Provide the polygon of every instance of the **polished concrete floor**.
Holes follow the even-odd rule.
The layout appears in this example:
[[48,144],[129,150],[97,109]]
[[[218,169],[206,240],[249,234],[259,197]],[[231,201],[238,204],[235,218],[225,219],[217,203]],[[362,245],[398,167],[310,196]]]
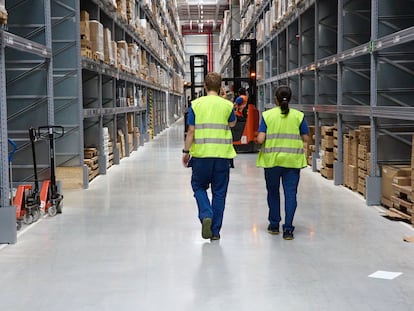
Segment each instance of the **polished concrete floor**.
[[[414,310],[414,244],[403,243],[403,236],[414,235],[411,226],[385,219],[379,207],[367,207],[360,196],[343,187],[337,186],[308,169],[302,171],[296,218],[295,240],[287,241],[267,233],[267,208],[263,171],[255,167],[256,154],[239,154],[235,162],[236,168],[232,170],[221,240],[212,242],[202,239],[194,200],[190,186],[191,171],[181,166],[181,151],[183,144],[182,123],[178,123],[162,133],[109,171],[92,182],[87,190],[64,191],[64,213],[53,218],[44,217],[37,223],[20,232],[17,244],[0,248],[0,310],[15,311],[22,310],[73,311],[94,310],[127,311],[131,310],[154,311],[168,310],[187,311],[205,310],[248,311],[288,310],[297,311],[347,311]],[[403,273],[394,278],[374,278],[368,276],[379,271]]]

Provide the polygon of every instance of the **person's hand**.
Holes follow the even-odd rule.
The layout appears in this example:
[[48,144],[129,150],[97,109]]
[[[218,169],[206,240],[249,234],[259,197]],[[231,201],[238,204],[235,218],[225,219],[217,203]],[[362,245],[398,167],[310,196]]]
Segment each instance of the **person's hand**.
[[187,167],[188,165],[188,163],[190,159],[190,154],[184,153],[183,152],[182,158],[182,162],[184,167]]

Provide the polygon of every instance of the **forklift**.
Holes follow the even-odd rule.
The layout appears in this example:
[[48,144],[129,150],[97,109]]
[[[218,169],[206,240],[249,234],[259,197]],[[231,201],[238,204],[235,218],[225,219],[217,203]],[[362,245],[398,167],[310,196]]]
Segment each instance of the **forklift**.
[[204,79],[208,72],[207,65],[207,55],[203,54],[198,55],[191,55],[190,60],[191,80],[190,85],[186,87],[190,89],[189,101],[186,102],[186,108],[184,114],[184,140],[187,133],[188,128],[187,124],[188,110],[191,104],[191,101],[199,97],[206,95],[204,87]]
[[[257,43],[256,39],[238,39],[236,40],[231,40],[231,55],[233,62],[233,77],[223,78],[223,82],[227,85],[231,84],[234,92],[234,99],[236,99],[242,92],[247,91],[248,95],[248,103],[246,107],[246,117],[237,120],[236,126],[232,128],[233,140],[233,145],[237,153],[246,152],[256,152],[261,148],[255,141],[259,125],[259,112],[257,108],[257,92],[256,69],[256,57]],[[242,74],[242,65],[248,65],[248,73],[243,75]]]

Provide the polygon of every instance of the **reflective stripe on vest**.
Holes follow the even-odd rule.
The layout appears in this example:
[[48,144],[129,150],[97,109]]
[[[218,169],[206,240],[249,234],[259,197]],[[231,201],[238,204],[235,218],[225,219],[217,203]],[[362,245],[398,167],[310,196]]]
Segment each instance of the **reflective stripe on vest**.
[[229,130],[229,127],[227,123],[226,125],[220,124],[213,124],[205,123],[203,124],[197,124],[195,125],[195,129],[216,129]]

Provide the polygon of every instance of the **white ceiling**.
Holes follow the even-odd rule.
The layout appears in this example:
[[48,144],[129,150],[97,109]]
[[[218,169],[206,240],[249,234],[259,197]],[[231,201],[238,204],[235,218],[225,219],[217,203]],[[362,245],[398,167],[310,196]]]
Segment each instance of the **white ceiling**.
[[176,0],[177,3],[178,13],[183,34],[201,32],[218,32],[222,23],[224,15],[224,11],[229,9],[229,0]]

